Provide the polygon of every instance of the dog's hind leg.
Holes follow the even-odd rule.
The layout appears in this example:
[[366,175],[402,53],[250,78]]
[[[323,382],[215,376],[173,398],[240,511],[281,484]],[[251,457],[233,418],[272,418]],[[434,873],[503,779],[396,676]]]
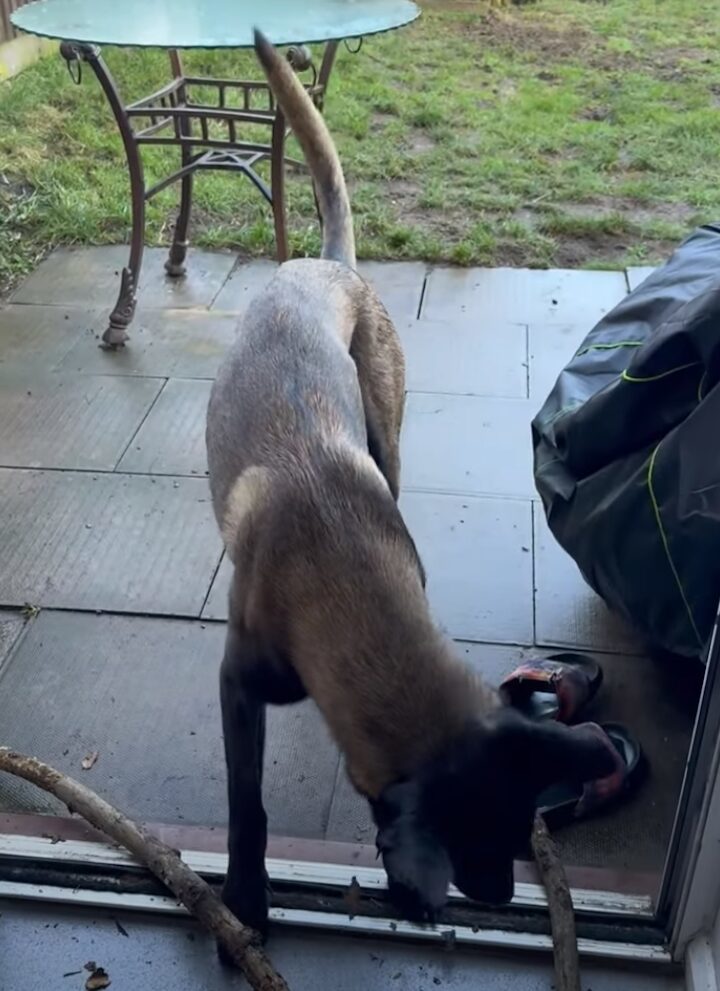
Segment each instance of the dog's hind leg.
[[223,901],[242,923],[258,931],[263,939],[267,936],[269,893],[265,862],[267,835],[267,818],[262,799],[262,781],[265,738],[265,707],[268,702],[282,704],[298,701],[306,695],[293,669],[259,649],[255,639],[231,622],[228,629],[220,677],[221,708],[227,770],[229,810],[228,841],[229,864],[223,891]]

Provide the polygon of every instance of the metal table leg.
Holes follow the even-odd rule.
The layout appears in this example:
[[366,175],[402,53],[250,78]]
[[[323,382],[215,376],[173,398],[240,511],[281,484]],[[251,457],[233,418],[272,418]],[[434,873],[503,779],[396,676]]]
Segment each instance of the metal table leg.
[[73,66],[77,66],[76,81],[80,82],[80,67],[83,61],[92,68],[108,100],[120,132],[127,160],[130,182],[132,217],[131,245],[128,263],[121,273],[121,282],[117,300],[109,319],[109,325],[103,336],[103,342],[110,347],[120,347],[128,338],[126,331],[134,315],[137,290],[143,257],[145,222],[145,190],[143,166],[129,121],[115,85],[97,46],[64,42],[61,46],[61,54],[65,58],[72,74]]
[[[79,84],[83,62],[91,67],[111,107],[123,143],[129,172],[132,212],[131,244],[128,263],[121,273],[119,293],[102,342],[116,349],[128,340],[127,328],[133,319],[144,249],[145,201],[175,182],[181,182],[180,208],[165,269],[170,277],[184,276],[192,198],[194,172],[202,170],[235,171],[247,176],[271,206],[273,213],[278,261],[284,262],[289,256],[285,199],[285,145],[288,127],[267,83],[185,76],[178,51],[169,51],[173,80],[154,94],[125,106],[97,45],[63,41],[60,50],[74,80]],[[312,70],[313,80],[305,88],[321,112],[339,42],[329,42],[325,46],[319,72],[315,68],[310,51],[304,46],[292,46],[287,57],[297,72]],[[142,145],[180,147],[181,168],[149,189],[145,185],[141,154]],[[270,129],[270,142],[261,143],[237,138],[237,124],[254,124]],[[191,98],[195,86],[215,90],[218,102],[210,104]],[[254,170],[257,163],[270,159],[270,185]],[[231,92],[240,93],[242,106],[228,106],[227,95]],[[225,128],[225,134],[218,133],[218,124]],[[258,97],[263,106],[256,108]]]
[[[181,147],[181,162],[183,169],[187,169],[181,179],[181,198],[179,212],[174,231],[173,240],[165,266],[167,274],[174,278],[184,276],[186,271],[185,262],[188,246],[188,234],[192,202],[193,180],[193,172],[189,168],[192,158],[192,147],[184,143]],[[169,54],[171,66],[176,80],[183,80],[183,69],[180,53],[172,49]],[[191,129],[186,117],[178,122],[178,132],[184,137],[191,137]],[[183,83],[177,91],[180,104],[187,104],[187,95]]]

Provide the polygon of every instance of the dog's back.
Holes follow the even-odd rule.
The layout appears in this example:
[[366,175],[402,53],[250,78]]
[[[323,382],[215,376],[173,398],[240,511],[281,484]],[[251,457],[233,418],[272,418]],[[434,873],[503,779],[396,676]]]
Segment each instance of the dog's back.
[[347,461],[353,472],[360,466],[377,481],[379,463],[384,470],[392,495],[397,496],[399,469],[398,442],[404,396],[404,362],[396,332],[376,294],[354,271],[356,261],[351,211],[341,164],[325,123],[292,70],[259,32],[255,48],[278,102],[303,149],[315,187],[322,220],[322,259],[300,259],[283,264],[271,282],[251,303],[239,326],[237,338],[220,370],[209,403],[206,439],[214,510],[230,555],[235,557],[238,528],[277,485],[279,479],[296,477],[299,483],[322,464],[322,453]]
[[336,327],[347,320],[347,285],[355,277],[333,262],[303,261],[285,265],[264,292],[252,303],[238,330],[238,335],[220,369],[211,396],[208,412],[207,446],[210,482],[215,512],[232,554],[232,538],[228,539],[228,525],[232,530],[232,490],[247,469],[258,468],[289,475],[305,472],[317,453],[331,444],[349,443],[361,449],[366,444],[365,421],[357,370],[346,345],[337,334]]

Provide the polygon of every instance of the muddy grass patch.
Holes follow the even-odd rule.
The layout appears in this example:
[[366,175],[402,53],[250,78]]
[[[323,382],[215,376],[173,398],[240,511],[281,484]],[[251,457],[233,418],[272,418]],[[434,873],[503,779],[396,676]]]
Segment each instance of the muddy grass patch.
[[379,128],[383,129],[392,124],[396,123],[398,119],[397,115],[389,112],[379,111],[373,111],[370,118],[371,126],[374,128]]
[[448,21],[448,26],[464,38],[474,38],[486,53],[495,51],[513,59],[519,56],[543,66],[536,78],[551,83],[558,79],[557,73],[546,67],[554,63],[580,62],[587,67],[605,72],[643,72],[663,81],[680,81],[703,73],[709,65],[718,64],[718,59],[706,50],[690,45],[677,45],[660,48],[654,46],[649,49],[642,39],[625,38],[617,39],[607,38],[568,16],[560,26],[553,24],[556,15],[527,9],[511,12],[489,9],[471,14],[465,7],[458,7],[464,15]]
[[513,220],[530,231],[534,231],[551,239],[553,263],[562,267],[620,267],[630,259],[657,262],[665,260],[681,240],[700,219],[686,205],[669,203],[641,206],[633,201],[607,196],[585,203],[542,203],[533,208],[524,208],[514,211]]
[[427,131],[417,128],[413,128],[410,133],[407,139],[407,146],[412,155],[423,155],[434,150],[437,144],[435,140]]
[[639,228],[658,222],[689,228],[703,219],[696,209],[683,203],[665,202],[656,202],[641,204],[631,199],[609,196],[594,197],[591,201],[578,203],[558,202],[543,205],[542,213],[554,212],[571,219],[596,222],[604,217],[615,218],[628,229]]
[[605,268],[622,267],[632,246],[629,240],[621,240],[615,235],[596,231],[591,234],[584,233],[580,236],[564,235],[556,239],[555,259],[558,267],[569,268],[597,266],[600,261]]
[[481,50],[496,50],[516,56],[521,53],[532,55],[548,63],[557,62],[584,55],[585,50],[597,42],[596,36],[580,25],[573,23],[559,27],[552,25],[542,16],[527,14],[511,14],[489,10],[477,16],[457,19],[456,26],[465,38],[473,39],[483,46]]

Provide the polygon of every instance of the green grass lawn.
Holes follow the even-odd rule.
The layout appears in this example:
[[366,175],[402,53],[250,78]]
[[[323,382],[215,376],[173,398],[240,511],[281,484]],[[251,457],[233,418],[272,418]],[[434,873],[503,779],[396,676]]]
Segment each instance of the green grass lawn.
[[[420,258],[464,264],[609,267],[658,261],[695,222],[720,219],[720,11],[715,0],[550,0],[498,10],[483,3],[432,0],[417,24],[384,37],[366,39],[358,55],[342,50],[331,84],[326,112],[351,189],[360,256],[383,258]],[[0,282],[5,288],[57,243],[107,243],[128,239],[129,205],[126,174],[116,130],[92,74],[87,70],[81,87],[74,86],[59,56],[49,58],[0,87]],[[204,174],[197,178],[192,240],[199,245],[231,248],[249,254],[273,253],[272,221],[266,204],[242,177]],[[107,50],[105,54],[127,100],[144,95],[167,78],[163,53]],[[316,252],[318,239],[308,179],[297,175],[288,187],[294,252]],[[186,59],[193,73],[253,78],[259,74],[249,53],[194,53]],[[149,204],[148,243],[166,243],[174,220],[177,189],[169,189]],[[153,150],[145,156],[147,178],[161,177],[175,159]]]

